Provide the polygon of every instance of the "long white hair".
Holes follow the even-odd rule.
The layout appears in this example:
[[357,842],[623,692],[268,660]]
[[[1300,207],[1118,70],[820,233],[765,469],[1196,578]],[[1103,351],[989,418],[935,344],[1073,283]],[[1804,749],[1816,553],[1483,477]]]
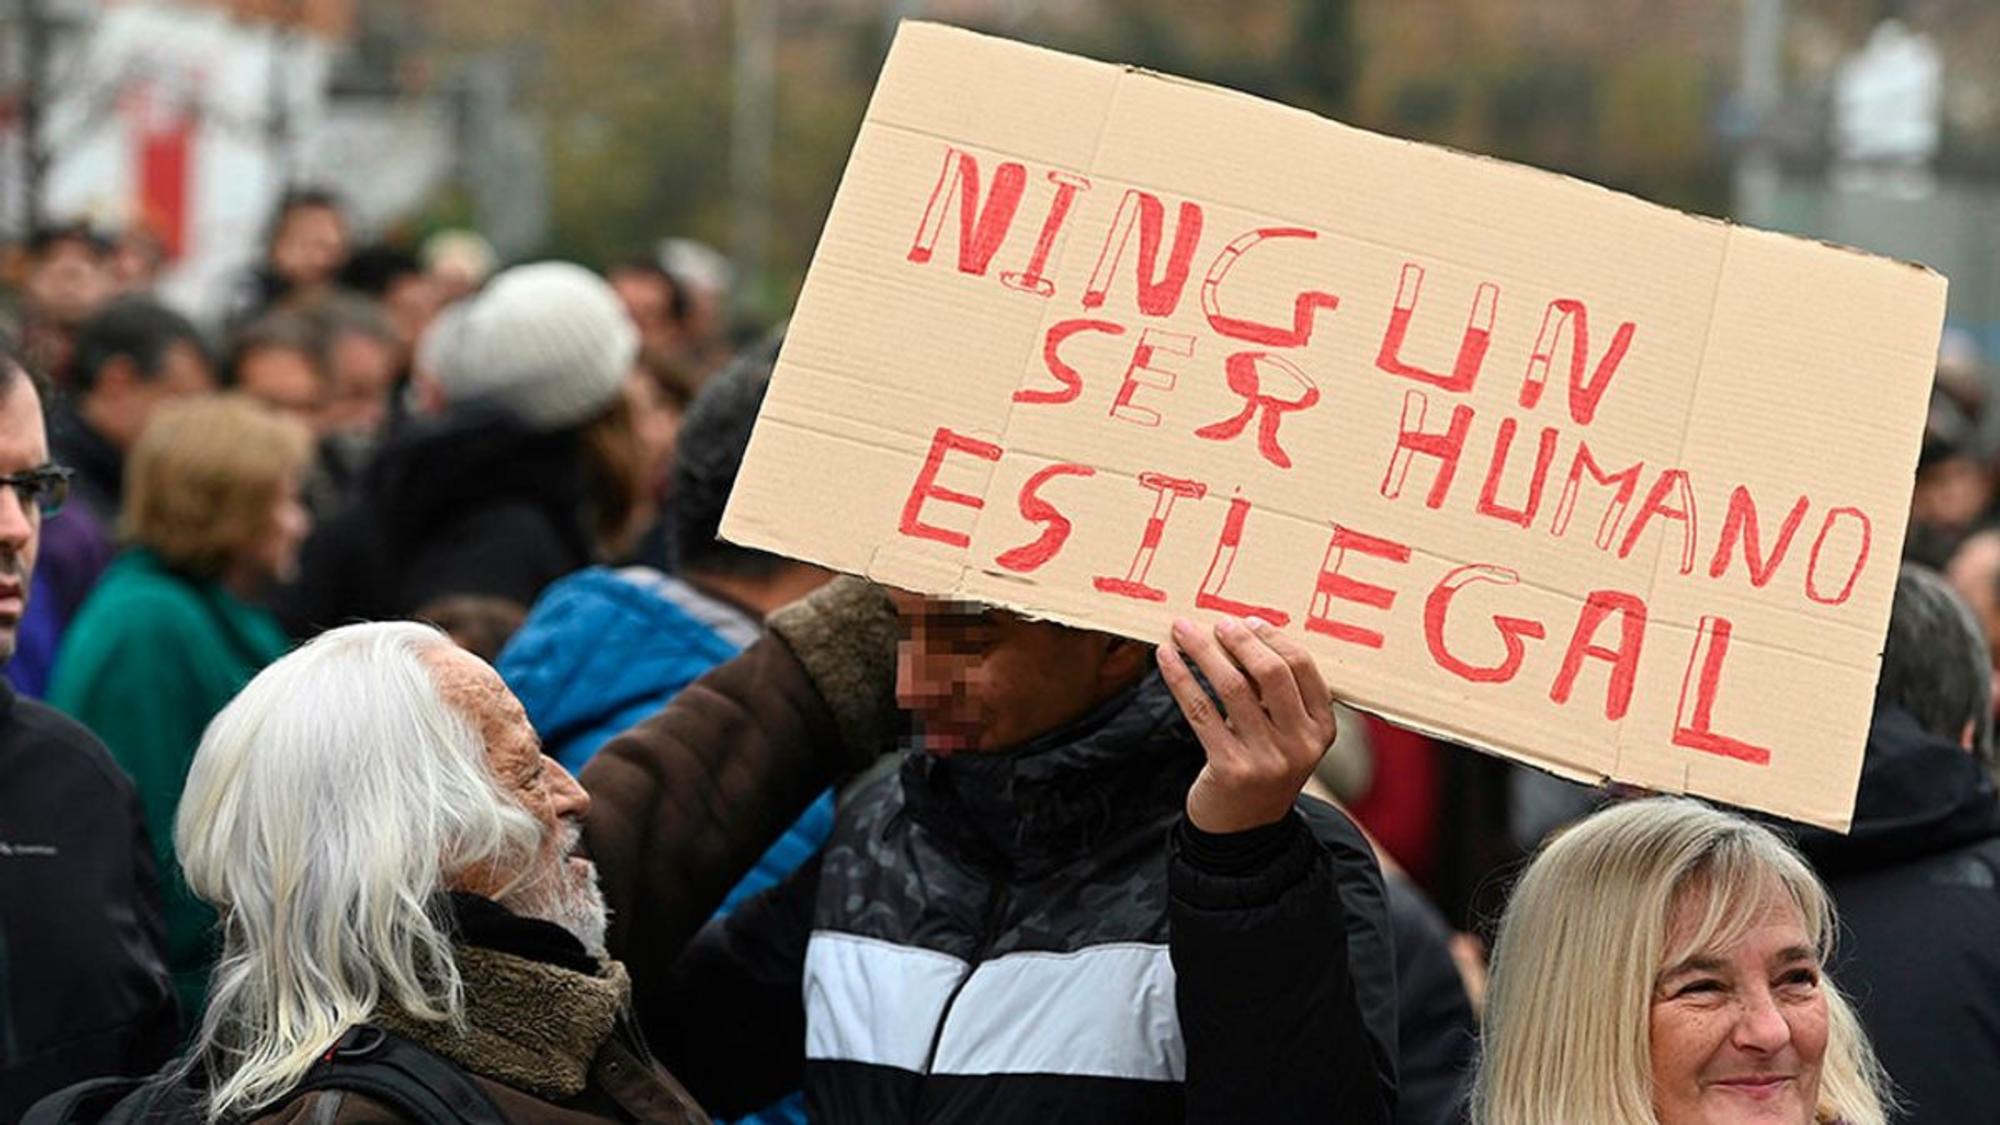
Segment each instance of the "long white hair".
[[327,633],[266,668],[212,721],[193,760],[176,819],[175,846],[189,887],[219,909],[223,946],[197,1042],[183,1065],[210,1069],[209,1119],[252,1112],[288,1090],[342,1033],[391,1000],[416,1018],[463,1023],[462,988],[446,929],[432,911],[451,876],[477,866],[526,871],[542,842],[543,826],[498,788],[472,720],[442,698],[428,655],[451,644],[438,630],[411,622],[350,625]]

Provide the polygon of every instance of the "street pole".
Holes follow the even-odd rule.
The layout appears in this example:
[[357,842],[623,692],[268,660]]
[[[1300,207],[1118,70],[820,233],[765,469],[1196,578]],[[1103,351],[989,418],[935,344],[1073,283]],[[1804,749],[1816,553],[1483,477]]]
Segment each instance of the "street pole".
[[750,311],[765,281],[771,222],[771,184],[775,138],[774,84],[775,80],[776,5],[770,0],[735,0],[733,7],[734,54],[731,135],[732,207],[731,251],[737,278],[733,299],[737,318]]
[[24,55],[24,78],[20,119],[23,180],[23,234],[30,238],[42,225],[42,195],[48,163],[43,137],[48,91],[48,55],[51,41],[49,19],[44,0],[20,0],[19,13],[22,28]]
[[1780,178],[1771,130],[1782,96],[1782,61],[1785,0],[1744,0],[1738,95],[1747,127],[1734,172],[1734,217],[1740,222],[1772,225]]

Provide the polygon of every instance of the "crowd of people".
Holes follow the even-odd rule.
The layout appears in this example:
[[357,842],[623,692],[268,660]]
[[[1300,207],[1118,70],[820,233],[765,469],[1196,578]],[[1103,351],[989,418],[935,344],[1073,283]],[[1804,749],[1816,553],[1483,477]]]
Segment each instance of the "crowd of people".
[[0,405],[0,1121],[118,1121],[1382,1122],[1403,1125],[1983,1122],[2000,1118],[2000,818],[1992,732],[2000,670],[2000,533],[1977,379],[1946,349],[1850,835],[1749,818],[1686,798],[1602,793],[1542,778],[1339,707],[1297,639],[1254,618],[1179,623],[1158,646],[882,587],[722,541],[717,532],[782,340],[728,334],[726,271],[685,244],[592,269],[556,261],[500,267],[475,234],[355,247],[337,198],[298,191],[277,208],[265,255],[220,323],[199,326],[149,294],[157,261],[80,226],[51,228],[21,248]]

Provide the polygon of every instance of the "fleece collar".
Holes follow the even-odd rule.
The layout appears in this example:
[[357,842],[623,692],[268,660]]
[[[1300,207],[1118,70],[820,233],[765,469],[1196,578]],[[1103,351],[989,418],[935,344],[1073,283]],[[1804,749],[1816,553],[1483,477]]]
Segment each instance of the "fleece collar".
[[453,949],[464,986],[466,1025],[462,1032],[448,1024],[415,1019],[389,1003],[371,1021],[463,1066],[471,1072],[548,1100],[573,1098],[586,1090],[593,1060],[613,1032],[619,1014],[629,1002],[630,983],[622,963],[605,960],[600,973],[593,975],[488,949],[460,944]]

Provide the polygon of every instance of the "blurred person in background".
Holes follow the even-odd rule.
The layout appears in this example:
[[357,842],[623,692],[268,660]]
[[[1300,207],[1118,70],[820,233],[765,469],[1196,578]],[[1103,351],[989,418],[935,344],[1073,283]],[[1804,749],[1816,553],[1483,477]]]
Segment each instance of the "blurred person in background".
[[694,239],[668,238],[660,244],[657,264],[673,280],[682,300],[680,361],[699,379],[720,367],[727,359],[731,350],[729,335],[735,271],[728,259],[714,248]]
[[357,250],[343,266],[336,281],[344,293],[367,300],[382,315],[405,354],[412,348],[442,304],[438,288],[415,254],[389,243],[375,243]]
[[302,188],[289,191],[276,204],[267,235],[263,260],[245,276],[228,320],[234,326],[279,307],[302,312],[330,293],[349,254],[349,229],[338,197],[322,189]]
[[[179,1042],[178,1016],[168,976],[154,857],[133,785],[94,735],[73,720],[0,685],[0,950],[4,950],[4,974],[0,974],[0,1120],[15,1121],[38,1097],[68,1083],[98,1076],[146,1073],[167,1060]],[[42,525],[64,500],[65,481],[49,454],[38,390],[9,342],[0,343],[0,571],[0,663],[11,658],[28,611],[42,595],[32,580]]]
[[58,461],[73,471],[68,505],[44,524],[35,581],[42,594],[31,606],[14,659],[6,667],[6,676],[18,690],[35,697],[45,696],[63,636],[117,551],[112,534],[122,508],[126,454],[163,403],[212,390],[213,376],[193,324],[147,296],[119,297],[87,322],[79,336],[78,362],[70,395],[49,409],[50,441]]
[[[299,584],[287,600],[286,619],[301,636],[354,619],[420,616],[444,624],[490,659],[549,582],[596,562],[623,559],[653,515],[644,475],[646,458],[634,428],[628,387],[636,375],[637,336],[611,288],[599,277],[575,265],[550,261],[506,270],[470,302],[447,311],[424,342],[438,366],[415,386],[423,412],[379,449],[363,475],[358,501],[308,543]],[[477,622],[477,636],[450,624],[462,617]]]
[[1994,469],[1979,415],[1984,399],[1971,384],[1958,383],[1958,393],[1941,380],[1932,393],[1912,498],[1904,559],[1935,569],[1943,568],[1957,544],[1989,511],[1995,496]]
[[689,347],[686,324],[690,311],[689,300],[675,280],[653,260],[640,257],[619,262],[606,271],[606,277],[628,312],[639,335],[641,352],[653,362],[671,366],[687,365]]
[[189,893],[172,858],[173,817],[190,761],[208,721],[258,670],[283,653],[290,643],[276,620],[258,606],[272,584],[290,575],[309,522],[298,493],[311,456],[311,436],[304,425],[239,394],[198,398],[164,407],[130,454],[123,531],[131,546],[104,575],[64,639],[51,683],[50,701],[97,733],[136,783],[163,880],[171,965],[184,1014],[198,1016],[213,959],[212,912]]
[[74,374],[67,398],[51,412],[51,440],[59,460],[76,472],[71,495],[81,507],[106,525],[115,522],[121,506],[125,454],[139,438],[158,406],[172,399],[214,390],[215,378],[198,332],[189,319],[148,297],[124,297],[109,304],[84,324],[79,334]]
[[1560,832],[1540,851],[1512,893],[1494,948],[1480,1059],[1468,1116],[1473,1125],[1550,1125],[1557,1122],[1671,1125],[1885,1125],[1889,1087],[1858,1019],[1826,973],[1839,925],[1832,903],[1807,864],[1773,832],[1742,818],[1686,798],[1653,798],[1612,806]]
[[502,654],[496,666],[526,708],[549,754],[574,771],[580,770],[603,743],[663,707],[672,696],[713,667],[735,656],[761,632],[764,616],[824,583],[830,575],[820,568],[720,540],[719,525],[768,384],[769,366],[743,359],[714,377],[689,413],[676,465],[678,503],[673,512],[681,568],[672,576],[647,566],[585,569],[552,583]]
[[119,295],[147,295],[152,293],[167,262],[168,254],[167,248],[157,233],[145,222],[135,222],[125,226],[114,239],[110,266],[114,291]]
[[327,398],[325,373],[321,366],[321,345],[315,322],[305,314],[278,309],[249,322],[231,335],[223,385],[317,429]]
[[492,275],[498,263],[497,255],[490,243],[474,230],[449,229],[433,233],[423,244],[419,254],[425,271],[432,284],[436,306],[441,309],[478,291]]
[[344,293],[321,303],[313,315],[319,339],[319,361],[327,380],[326,397],[315,427],[320,436],[319,463],[309,495],[316,516],[330,516],[351,501],[365,466],[390,423],[395,394],[402,382],[410,352],[392,318],[372,301]]
[[2000,714],[2000,526],[1989,524],[1964,537],[1945,565],[1943,573],[1955,591],[1972,613],[1981,630],[1992,672],[1994,689],[1992,693],[1996,714]]
[[1830,970],[1854,1004],[1913,1122],[1969,1122],[1990,1118],[1997,1103],[1992,1079],[2000,1073],[2000,797],[1995,793],[1992,692],[1987,642],[1969,611],[1937,574],[1906,564],[1898,577],[1851,828],[1845,835],[1811,827],[1798,829],[1797,845],[1827,884],[1842,921],[1842,948]]
[[53,382],[57,391],[67,390],[75,356],[77,334],[84,323],[115,295],[110,245],[86,223],[78,222],[48,227],[35,232],[28,241],[26,271],[22,281],[18,314],[21,346],[27,363]]

